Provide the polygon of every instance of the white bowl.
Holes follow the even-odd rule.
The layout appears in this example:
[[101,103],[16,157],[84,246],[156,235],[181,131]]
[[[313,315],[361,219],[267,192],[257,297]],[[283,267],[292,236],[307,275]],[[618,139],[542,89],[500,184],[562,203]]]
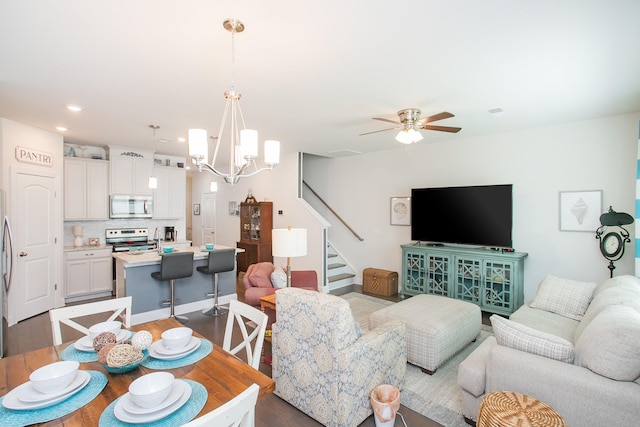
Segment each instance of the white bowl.
[[171,390],[174,380],[174,375],[168,372],[154,372],[140,377],[132,382],[129,387],[129,391],[132,401],[141,408],[152,408],[157,406],[167,397]]
[[117,336],[121,330],[122,326],[122,322],[118,321],[107,321],[105,322],[101,322],[94,325],[89,328],[89,335],[92,340],[102,332],[112,332]]
[[32,372],[29,377],[31,385],[36,391],[45,394],[50,394],[62,390],[70,384],[77,374],[79,366],[79,362],[75,361],[62,361],[46,365]]
[[176,327],[163,332],[161,336],[163,345],[167,348],[171,350],[178,350],[184,347],[188,344],[191,339],[192,335],[192,329],[187,327]]

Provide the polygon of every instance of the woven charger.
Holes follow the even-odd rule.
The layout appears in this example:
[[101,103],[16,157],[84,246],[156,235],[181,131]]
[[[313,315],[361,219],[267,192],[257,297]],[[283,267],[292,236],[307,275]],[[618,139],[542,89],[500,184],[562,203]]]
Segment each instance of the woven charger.
[[529,396],[513,392],[500,391],[487,394],[483,399],[480,406],[476,427],[492,427],[496,426],[515,427],[566,427],[567,425],[564,419],[550,407],[544,403]]

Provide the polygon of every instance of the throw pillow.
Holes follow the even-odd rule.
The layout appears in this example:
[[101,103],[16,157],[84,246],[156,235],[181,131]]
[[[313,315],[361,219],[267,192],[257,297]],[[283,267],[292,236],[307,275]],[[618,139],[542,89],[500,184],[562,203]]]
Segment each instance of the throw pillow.
[[271,275],[271,282],[274,288],[282,288],[286,287],[287,283],[287,275],[282,269],[276,268]]
[[273,264],[268,262],[262,262],[249,266],[247,273],[247,278],[252,287],[269,288],[273,287],[270,278],[272,271],[273,273],[274,268]]
[[568,363],[572,363],[574,359],[574,347],[572,343],[565,339],[548,333],[542,332],[527,326],[512,321],[497,315],[492,315],[490,318],[497,343],[501,345],[541,356]]
[[600,375],[619,381],[633,381],[640,376],[640,323],[640,314],[635,308],[624,305],[614,305],[606,308],[595,317],[585,328],[576,344],[575,351],[577,365],[583,366]]
[[581,320],[590,303],[597,285],[596,283],[590,282],[582,282],[564,279],[549,275],[540,284],[536,296],[530,305],[531,307],[558,314],[576,320]]

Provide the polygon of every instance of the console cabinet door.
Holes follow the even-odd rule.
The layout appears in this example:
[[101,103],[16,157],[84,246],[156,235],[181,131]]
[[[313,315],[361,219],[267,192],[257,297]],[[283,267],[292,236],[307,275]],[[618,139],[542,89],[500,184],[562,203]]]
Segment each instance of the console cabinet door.
[[455,298],[476,304],[480,304],[483,284],[483,265],[481,259],[472,257],[456,257]]
[[490,260],[485,260],[483,267],[483,281],[482,306],[489,311],[502,313],[515,311],[516,293],[516,286],[514,282],[514,264],[509,262]]

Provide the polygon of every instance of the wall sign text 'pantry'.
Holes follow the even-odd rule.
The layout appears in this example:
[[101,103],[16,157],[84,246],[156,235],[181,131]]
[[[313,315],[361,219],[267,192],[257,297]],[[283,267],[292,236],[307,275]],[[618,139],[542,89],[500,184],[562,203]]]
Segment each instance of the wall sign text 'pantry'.
[[16,146],[16,158],[18,161],[30,163],[49,167],[53,167],[53,155],[49,153],[24,147]]

